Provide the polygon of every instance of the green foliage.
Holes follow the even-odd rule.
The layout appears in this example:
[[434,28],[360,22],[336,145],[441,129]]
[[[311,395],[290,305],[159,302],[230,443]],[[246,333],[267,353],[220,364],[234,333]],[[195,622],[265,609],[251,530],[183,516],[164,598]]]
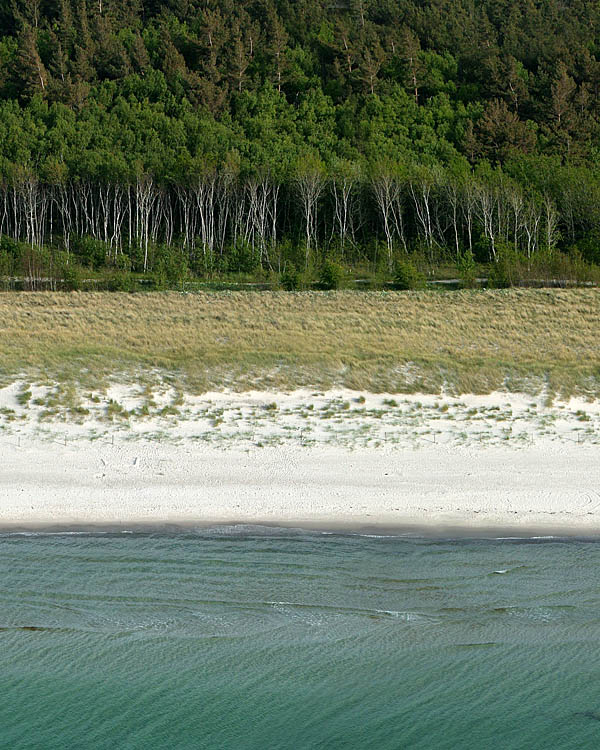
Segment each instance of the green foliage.
[[[383,3],[213,1],[208,9],[195,2],[102,3],[19,2],[0,5],[0,275],[54,281],[62,277],[69,289],[81,285],[80,273],[106,272],[109,286],[131,286],[130,272],[148,274],[155,288],[179,287],[189,275],[251,275],[264,280],[268,271],[286,269],[280,282],[291,289],[303,285],[290,266],[313,272],[324,250],[368,278],[390,270],[390,260],[398,250],[422,248],[430,268],[443,261],[455,266],[463,286],[474,285],[474,264],[492,263],[491,284],[509,285],[541,268],[543,247],[563,252],[543,259],[546,270],[568,254],[570,274],[588,274],[600,261],[600,111],[596,99],[600,6],[587,0],[570,5],[557,24],[555,11],[546,3],[478,1],[475,11],[466,0],[444,5],[413,0],[387,0]],[[324,288],[338,288],[345,277],[329,260],[316,272]],[[74,260],[66,264],[55,256],[59,247],[68,248]],[[400,284],[423,284],[410,270]],[[515,255],[502,248],[500,238],[514,245]],[[392,174],[385,191],[376,190]]]
[[260,256],[256,248],[251,246],[249,243],[240,238],[233,245],[227,255],[225,266],[225,270],[230,273],[252,273],[260,266]]
[[394,272],[394,287],[401,290],[418,290],[426,288],[426,279],[423,273],[419,271],[413,262],[408,258],[398,260],[395,265]]
[[94,270],[102,269],[106,264],[107,256],[107,246],[101,241],[88,236],[75,237],[72,246],[72,252],[76,257],[78,262],[82,265]]
[[157,250],[157,258],[153,275],[154,288],[159,290],[166,289],[181,288],[189,274],[189,270],[185,256],[175,248],[165,245],[161,245]]
[[105,273],[102,280],[103,286],[107,291],[114,291],[131,292],[134,288],[134,281],[131,272],[119,270],[110,270]]
[[570,249],[570,254],[574,256],[574,257],[579,256],[584,260],[595,265],[600,265],[600,232],[594,231],[593,233],[578,240]]
[[520,266],[523,259],[514,249],[506,243],[497,240],[496,246],[497,260],[490,265],[488,276],[488,287],[498,289],[507,288],[512,286],[520,281]]
[[17,258],[20,254],[24,244],[5,234],[0,234],[0,252],[8,257]]
[[456,264],[457,271],[461,284],[462,288],[473,288],[476,284],[477,268],[473,254],[470,250],[466,250],[459,255]]
[[0,277],[8,277],[12,275],[13,263],[12,264],[13,259],[6,251],[0,250]]
[[326,259],[321,266],[319,277],[319,285],[322,289],[329,290],[333,290],[341,288],[344,284],[345,278],[346,276],[344,268],[337,262],[331,259]]
[[297,270],[293,263],[289,263],[285,271],[281,274],[280,281],[282,287],[287,291],[296,291],[302,289],[304,284],[304,278],[302,273]]
[[472,254],[475,261],[479,263],[488,263],[494,260],[494,257],[491,244],[487,236],[480,235],[473,244]]
[[67,291],[77,291],[82,288],[83,274],[83,268],[72,262],[62,266],[62,278],[64,289]]

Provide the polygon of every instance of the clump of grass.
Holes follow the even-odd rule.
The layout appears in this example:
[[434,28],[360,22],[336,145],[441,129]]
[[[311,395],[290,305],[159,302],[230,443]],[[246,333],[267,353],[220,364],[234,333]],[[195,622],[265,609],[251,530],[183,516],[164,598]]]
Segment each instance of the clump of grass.
[[85,407],[81,406],[77,406],[70,409],[70,413],[80,416],[86,416],[90,414],[90,410]]
[[179,416],[180,414],[179,410],[171,404],[164,406],[157,412],[158,416],[162,417],[175,416]]
[[48,393],[47,394],[45,399],[44,404],[47,408],[54,408],[58,406],[61,402],[60,395],[57,389]]
[[157,404],[154,397],[154,393],[151,386],[148,384],[146,384],[141,394],[144,399],[144,402],[148,409],[148,410],[157,408]]
[[47,421],[59,415],[60,411],[58,408],[51,408],[49,409],[45,409],[41,411],[38,415],[38,421]]
[[117,417],[126,417],[128,416],[123,407],[123,406],[116,401],[112,399],[110,399],[107,405],[106,410],[106,418],[113,420]]
[[32,397],[32,392],[26,387],[18,393],[16,397],[18,404],[22,406],[28,406],[29,402]]
[[176,390],[172,401],[172,406],[177,407],[177,406],[181,406],[184,404],[184,400],[185,400],[183,391],[179,390]]
[[396,400],[392,399],[384,399],[383,402],[384,405],[388,406],[393,408],[398,406],[398,404]]
[[71,420],[79,424],[83,423],[85,419],[90,413],[89,409],[80,405],[68,409],[65,415]]
[[7,407],[0,407],[0,415],[8,422],[13,422],[16,418],[16,414],[14,410]]

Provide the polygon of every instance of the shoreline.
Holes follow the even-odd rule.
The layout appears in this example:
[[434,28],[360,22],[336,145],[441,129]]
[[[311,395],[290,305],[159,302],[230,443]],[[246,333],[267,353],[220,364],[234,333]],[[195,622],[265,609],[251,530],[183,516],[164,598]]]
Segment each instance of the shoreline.
[[[11,418],[0,429],[0,530],[171,529],[254,526],[382,535],[414,534],[422,536],[600,536],[600,403],[578,400],[548,405],[542,396],[503,393],[455,397],[417,395],[358,394],[352,391],[211,393],[201,397],[180,396],[176,406],[168,390],[153,394],[156,413],[136,418],[140,397],[131,386],[113,386],[103,398],[88,399],[89,412],[83,421],[69,421],[67,412],[50,421],[42,419],[44,404],[24,405],[18,401],[23,388],[17,384],[0,391],[0,401]],[[128,418],[108,419],[106,414],[117,409],[127,409]]]
[[91,536],[96,535],[117,536],[142,535],[167,537],[182,535],[208,537],[260,536],[266,539],[284,536],[314,536],[314,538],[344,536],[382,539],[480,541],[576,541],[600,542],[600,525],[594,531],[581,527],[541,527],[529,528],[520,527],[487,526],[402,525],[395,527],[374,525],[370,526],[318,523],[308,523],[302,526],[291,524],[262,522],[249,523],[232,521],[165,523],[161,522],[149,523],[136,522],[115,524],[93,523],[38,524],[0,523],[0,537],[25,536]]
[[401,451],[293,448],[264,448],[245,451],[146,444],[114,446],[92,444],[75,448],[46,443],[5,450],[0,475],[0,529],[159,528],[209,527],[242,525],[367,533],[407,533],[467,536],[600,535],[600,474],[595,447],[577,446],[550,450],[546,448],[443,449],[423,448]]

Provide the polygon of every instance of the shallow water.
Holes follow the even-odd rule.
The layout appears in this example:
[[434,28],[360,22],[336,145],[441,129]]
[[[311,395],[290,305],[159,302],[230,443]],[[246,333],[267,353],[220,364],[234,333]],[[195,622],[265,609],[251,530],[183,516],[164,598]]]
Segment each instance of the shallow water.
[[600,624],[600,543],[574,540],[443,540],[330,535],[279,530],[229,528],[173,534],[0,535],[1,748],[378,748],[595,748],[600,746]]

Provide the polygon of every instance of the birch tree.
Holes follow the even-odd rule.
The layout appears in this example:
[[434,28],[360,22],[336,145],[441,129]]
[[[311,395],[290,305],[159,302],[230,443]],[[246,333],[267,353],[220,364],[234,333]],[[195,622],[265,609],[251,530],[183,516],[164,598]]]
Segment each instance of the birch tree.
[[388,267],[391,271],[393,263],[393,252],[396,239],[400,241],[405,251],[407,250],[404,229],[403,211],[404,183],[400,169],[380,162],[372,168],[370,181],[372,190],[382,222],[386,241],[388,261]]
[[323,166],[320,160],[311,154],[297,164],[294,180],[298,196],[300,200],[304,223],[305,247],[305,268],[308,268],[311,251],[317,247],[318,213],[318,204],[325,185],[325,175]]

